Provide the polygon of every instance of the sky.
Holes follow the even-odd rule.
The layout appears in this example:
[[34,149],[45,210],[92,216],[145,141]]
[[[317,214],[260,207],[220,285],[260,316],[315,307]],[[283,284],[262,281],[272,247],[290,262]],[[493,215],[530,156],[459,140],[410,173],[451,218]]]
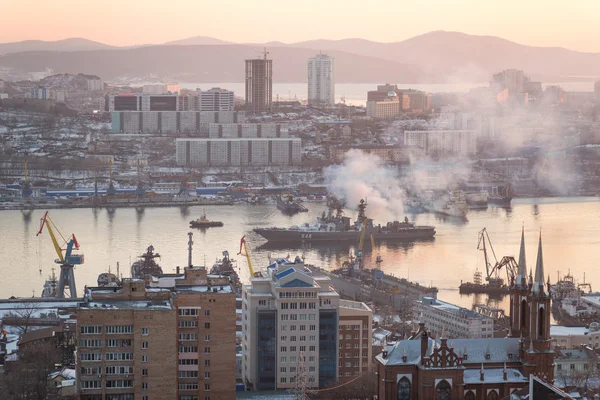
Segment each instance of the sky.
[[196,36],[208,36],[229,41],[245,43],[259,43],[271,41],[294,42],[316,39],[360,38],[383,42],[400,41],[435,30],[457,31],[477,35],[493,35],[527,45],[560,47],[589,52],[600,52],[600,0],[410,0],[170,0],[51,0],[0,0],[0,43],[33,39],[56,40],[72,37],[81,37],[117,46],[159,43]]

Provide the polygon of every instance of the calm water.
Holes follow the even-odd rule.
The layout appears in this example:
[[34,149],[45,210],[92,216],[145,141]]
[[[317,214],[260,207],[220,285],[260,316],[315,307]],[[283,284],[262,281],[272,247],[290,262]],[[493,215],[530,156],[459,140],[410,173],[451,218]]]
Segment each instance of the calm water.
[[[386,272],[428,285],[432,284],[440,288],[439,298],[466,306],[486,300],[459,295],[457,289],[461,280],[470,280],[476,267],[482,268],[482,254],[476,250],[478,232],[486,226],[498,257],[518,254],[521,225],[525,225],[528,265],[534,268],[539,228],[543,230],[545,271],[555,282],[558,270],[563,274],[570,270],[576,279],[582,280],[584,273],[595,289],[600,289],[600,204],[599,198],[516,199],[510,209],[491,207],[483,211],[471,211],[467,223],[426,214],[410,217],[420,224],[435,224],[438,233],[433,241],[399,245],[376,244],[384,261],[381,267]],[[105,210],[79,209],[50,211],[51,216],[64,235],[75,233],[87,262],[75,269],[79,294],[85,285],[96,285],[97,275],[120,262],[122,275],[128,276],[130,263],[151,243],[162,256],[161,264],[165,272],[172,272],[177,265],[184,266],[187,262],[188,221],[199,216],[203,208],[198,207],[185,210],[177,208],[154,208],[139,213],[134,209],[117,209],[112,216]],[[308,204],[309,212],[290,217],[282,215],[274,205],[247,205],[206,207],[208,218],[224,221],[225,227],[194,231],[194,263],[210,265],[226,249],[233,255],[238,252],[241,237],[246,234],[255,268],[267,266],[267,254],[278,256],[304,254],[308,263],[333,268],[346,259],[350,247],[333,248],[329,246],[299,249],[267,248],[260,237],[250,231],[256,226],[286,226],[311,221],[325,209],[324,204]],[[3,272],[0,287],[0,297],[39,295],[56,257],[47,232],[36,237],[43,211],[37,210],[28,219],[19,211],[0,211],[0,266]],[[236,256],[243,281],[248,279],[246,262],[241,256]],[[371,251],[368,245],[365,250],[367,265],[371,265]]]

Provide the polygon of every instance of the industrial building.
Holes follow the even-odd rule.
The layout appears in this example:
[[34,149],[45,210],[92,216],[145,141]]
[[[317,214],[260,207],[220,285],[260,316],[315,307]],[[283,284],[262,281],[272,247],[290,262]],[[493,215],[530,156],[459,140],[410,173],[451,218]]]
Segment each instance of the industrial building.
[[126,279],[120,288],[87,288],[84,300],[77,309],[77,386],[82,400],[109,399],[193,399],[235,399],[235,376],[229,372],[235,370],[235,332],[236,328],[235,295],[227,277],[211,275],[202,267],[187,267],[182,274],[166,274],[153,277],[152,288],[146,288],[143,280]]
[[476,145],[477,131],[473,130],[426,130],[412,131],[406,130],[404,133],[404,146],[413,146],[422,149],[425,155],[434,156],[450,157],[457,156],[470,156],[476,154]]
[[243,287],[243,375],[245,383],[255,390],[291,389],[295,387],[298,379],[303,379],[299,383],[309,388],[326,387],[336,382],[338,375],[338,342],[339,296],[326,276],[314,276],[304,267],[303,263],[298,256],[294,262],[287,259],[278,259],[269,266],[263,277],[251,278],[250,284]]
[[430,297],[424,297],[420,300],[414,302],[414,309],[413,314],[420,322],[424,322],[431,332],[449,338],[489,338],[493,337],[494,329],[494,323],[492,318],[466,308],[458,306]]
[[335,90],[334,67],[334,58],[325,54],[320,54],[309,59],[307,64],[308,82],[308,104],[312,106],[335,106]]
[[287,138],[288,136],[289,129],[287,124],[265,123],[252,124],[248,123],[213,123],[209,125],[209,137],[214,138]]
[[268,60],[266,57],[268,53],[266,51],[263,59],[255,59],[245,60],[245,95],[246,111],[254,114],[266,112],[270,112],[272,107],[272,60]]
[[205,111],[121,111],[121,112],[111,112],[112,133],[126,133],[130,134],[139,133],[160,133],[165,134],[182,133],[192,135],[208,136],[210,124],[217,123],[231,124],[245,123],[245,111],[223,111],[217,112]]
[[299,165],[301,161],[301,140],[297,138],[192,138],[177,138],[176,143],[176,159],[177,165],[184,166],[257,166],[280,165]]

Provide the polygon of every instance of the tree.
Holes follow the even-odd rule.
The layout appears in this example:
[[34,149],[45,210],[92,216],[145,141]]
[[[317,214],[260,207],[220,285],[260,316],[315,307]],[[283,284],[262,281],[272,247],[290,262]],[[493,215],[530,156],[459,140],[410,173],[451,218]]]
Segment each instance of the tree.
[[23,307],[14,311],[15,312],[10,312],[4,317],[5,321],[11,321],[11,325],[15,326],[18,329],[21,336],[28,331],[33,318],[35,318],[38,310],[40,307],[39,303],[33,302],[28,302],[23,304]]
[[366,373],[361,376],[355,377],[346,383],[338,383],[327,389],[315,391],[311,395],[311,400],[323,400],[327,399],[336,400],[359,400],[372,399],[376,392],[376,385],[377,375],[370,373]]

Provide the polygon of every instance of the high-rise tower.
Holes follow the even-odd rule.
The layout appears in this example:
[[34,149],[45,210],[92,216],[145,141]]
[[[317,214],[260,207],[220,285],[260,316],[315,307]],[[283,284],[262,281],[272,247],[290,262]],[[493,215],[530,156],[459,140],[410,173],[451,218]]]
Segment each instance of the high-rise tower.
[[335,92],[334,69],[334,58],[325,54],[320,54],[309,59],[307,67],[308,79],[308,101],[310,105],[321,106],[331,106],[335,105]]
[[272,60],[267,60],[267,54],[269,54],[265,49],[263,58],[255,59],[245,60],[245,92],[246,110],[251,113],[259,113],[271,111],[272,101]]

